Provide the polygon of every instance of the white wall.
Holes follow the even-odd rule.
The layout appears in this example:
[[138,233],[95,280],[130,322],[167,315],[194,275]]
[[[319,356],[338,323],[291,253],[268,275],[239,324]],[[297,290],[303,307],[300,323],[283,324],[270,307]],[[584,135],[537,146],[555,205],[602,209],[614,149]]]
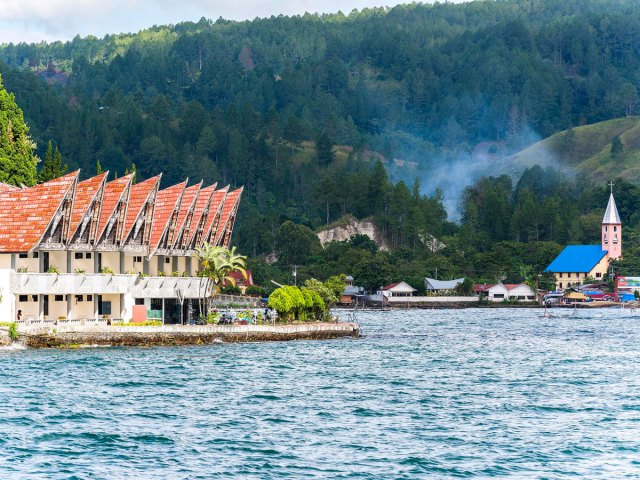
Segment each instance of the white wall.
[[[72,310],[71,314],[70,319],[93,319],[95,314],[94,307],[94,302],[95,296],[92,296],[92,301],[87,301],[87,295],[71,295],[72,303]],[[82,297],[82,301],[78,301],[76,297]]]
[[[71,269],[69,273],[75,273],[76,269],[84,270],[85,273],[100,273],[98,272],[94,272],[94,257],[95,253],[91,252],[90,254],[91,258],[86,258],[88,252],[74,252],[70,252],[71,258]],[[82,259],[76,259],[76,254],[82,255]]]
[[[102,268],[111,268],[115,274],[123,273],[120,270],[120,252],[100,252],[102,256],[101,255],[102,261]],[[95,273],[100,273],[99,271]]]
[[[49,263],[50,267],[56,267],[59,273],[70,273],[67,270],[67,251],[49,251]],[[39,254],[42,255],[42,252]]]
[[[525,285],[521,285],[517,287],[509,290],[509,299],[516,299],[522,301],[535,301],[535,295],[533,291],[529,286]],[[517,298],[519,297],[525,297],[523,298]],[[532,296],[534,298],[528,298]]]
[[[33,258],[34,253],[29,253],[27,258],[19,258],[19,254],[15,254],[16,260],[16,270],[25,269],[29,272],[39,273],[39,258]],[[8,257],[10,262],[11,254],[2,254],[1,257]]]
[[66,299],[67,295],[62,295],[62,301],[55,301],[56,295],[50,293],[48,303],[49,301],[48,312],[49,314],[45,316],[45,319],[52,320],[67,319],[67,303]]

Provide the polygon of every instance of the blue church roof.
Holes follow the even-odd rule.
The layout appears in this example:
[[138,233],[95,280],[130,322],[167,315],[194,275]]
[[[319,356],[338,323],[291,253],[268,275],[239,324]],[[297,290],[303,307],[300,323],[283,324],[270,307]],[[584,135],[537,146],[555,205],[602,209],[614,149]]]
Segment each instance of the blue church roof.
[[602,250],[601,245],[576,245],[564,247],[564,249],[546,269],[545,271],[554,273],[559,272],[590,272],[602,259],[608,253],[606,250]]

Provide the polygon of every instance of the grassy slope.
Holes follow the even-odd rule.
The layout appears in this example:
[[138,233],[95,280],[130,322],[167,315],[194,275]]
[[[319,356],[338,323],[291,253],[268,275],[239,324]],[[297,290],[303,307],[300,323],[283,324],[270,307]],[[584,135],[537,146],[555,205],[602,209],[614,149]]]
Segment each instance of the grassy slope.
[[[507,159],[510,164],[517,169],[523,168],[537,164],[571,168],[587,175],[596,181],[608,180],[618,176],[633,182],[640,183],[640,117],[629,117],[616,119],[589,125],[574,128],[572,133],[568,131],[560,132],[530,146]],[[616,136],[620,136],[624,149],[622,156],[614,160],[611,155],[611,143]]]

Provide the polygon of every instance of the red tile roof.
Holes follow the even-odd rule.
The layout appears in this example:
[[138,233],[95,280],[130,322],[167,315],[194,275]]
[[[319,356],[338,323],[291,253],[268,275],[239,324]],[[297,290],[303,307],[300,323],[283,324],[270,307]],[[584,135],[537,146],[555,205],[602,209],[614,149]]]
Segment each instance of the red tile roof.
[[111,217],[121,199],[128,200],[131,182],[134,174],[132,173],[107,183],[105,186],[99,223],[96,238],[100,239],[108,221]]
[[204,214],[209,210],[212,198],[217,184],[215,184],[201,189],[197,199],[191,224],[187,246],[191,245],[197,232],[197,228],[201,221]]
[[211,232],[216,219],[221,213],[229,189],[229,185],[223,188],[214,192],[212,198],[208,213],[207,219],[203,231],[203,235],[200,244],[195,247],[201,246],[204,242],[208,242],[212,236],[215,240],[215,232]]
[[61,177],[26,189],[6,189],[0,196],[0,251],[20,253],[28,252],[37,246],[46,232],[54,216],[59,209],[64,199],[76,186],[79,170]]
[[474,284],[473,287],[473,291],[477,293],[483,292],[487,292],[488,290],[494,286],[494,284]]
[[159,191],[156,198],[156,204],[154,209],[154,213],[150,239],[149,254],[153,254],[157,248],[166,230],[174,212],[180,207],[180,202],[187,183],[187,181],[178,184]]
[[22,188],[0,182],[0,193],[5,192],[20,190]]
[[243,187],[241,187],[233,191],[228,194],[225,201],[216,233],[215,240],[215,245],[220,245],[222,242],[229,222],[232,217],[237,211],[243,189]]
[[161,178],[161,174],[131,186],[126,218],[122,239],[126,240],[134,226],[143,208],[150,196],[157,192],[157,188]]
[[174,246],[179,247],[175,244],[181,239],[181,234],[186,225],[188,214],[194,207],[198,197],[203,181],[200,182],[200,183],[187,188],[185,190],[181,201],[180,208],[176,225],[176,232],[174,240]]
[[[94,201],[101,192],[109,172],[105,172],[101,174],[78,183],[75,192],[71,222],[69,239],[73,238],[80,224]],[[103,198],[97,198],[100,203]]]

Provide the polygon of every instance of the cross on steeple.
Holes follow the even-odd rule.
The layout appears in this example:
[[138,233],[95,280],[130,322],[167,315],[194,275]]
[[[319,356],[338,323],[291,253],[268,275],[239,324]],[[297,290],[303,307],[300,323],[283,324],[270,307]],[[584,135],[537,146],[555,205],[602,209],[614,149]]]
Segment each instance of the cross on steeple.
[[611,180],[608,185],[609,185],[611,190],[611,195],[613,191],[613,186],[615,185]]

